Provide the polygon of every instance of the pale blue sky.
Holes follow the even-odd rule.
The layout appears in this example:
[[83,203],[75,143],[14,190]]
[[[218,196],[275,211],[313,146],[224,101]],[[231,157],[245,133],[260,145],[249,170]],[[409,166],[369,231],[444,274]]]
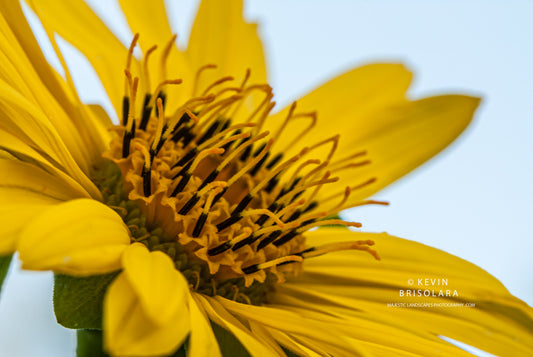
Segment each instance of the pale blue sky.
[[[264,41],[270,77],[278,102],[289,102],[331,77],[355,66],[373,61],[401,61],[415,72],[415,80],[410,94],[414,97],[453,92],[481,95],[484,100],[473,124],[459,140],[433,161],[378,195],[380,199],[391,201],[391,206],[360,208],[350,211],[350,217],[363,223],[366,231],[385,231],[439,248],[477,264],[501,280],[511,292],[531,305],[533,300],[532,252],[533,248],[533,52],[531,43],[533,3],[529,1],[389,1],[379,0],[371,1],[265,1],[250,1],[246,11],[248,18],[260,21],[260,33]],[[51,275],[43,273],[12,273],[0,303],[0,347],[9,349],[9,356],[72,356],[73,340],[69,332],[55,325],[51,308]],[[169,7],[181,44],[188,35],[188,28],[195,11],[195,1],[178,1]],[[101,12],[117,30],[123,23],[120,16],[103,8],[109,1],[93,0]],[[77,81],[84,84],[83,96],[94,101],[97,92],[90,79],[83,77]],[[23,328],[34,337],[30,345],[17,331]],[[129,42],[131,34],[122,31],[119,35],[123,42]]]

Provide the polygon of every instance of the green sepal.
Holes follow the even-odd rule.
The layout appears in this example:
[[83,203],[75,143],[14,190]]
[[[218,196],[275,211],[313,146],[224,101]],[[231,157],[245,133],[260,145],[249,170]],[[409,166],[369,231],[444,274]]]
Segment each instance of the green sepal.
[[108,274],[85,277],[74,277],[66,275],[55,275],[54,282],[54,294],[53,298],[55,315],[58,323],[65,327],[75,329],[102,329],[103,299],[108,286],[118,274],[118,272]]
[[101,330],[79,329],[77,332],[77,338],[76,357],[109,357],[109,355],[103,351],[103,345],[102,332]]
[[0,291],[1,293],[3,283],[9,269],[12,258],[12,255],[9,255],[5,256],[0,256]]

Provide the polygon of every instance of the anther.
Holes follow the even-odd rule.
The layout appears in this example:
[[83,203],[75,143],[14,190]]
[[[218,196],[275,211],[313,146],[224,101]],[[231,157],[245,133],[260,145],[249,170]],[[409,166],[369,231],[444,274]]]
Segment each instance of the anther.
[[265,247],[271,243],[276,239],[282,234],[282,231],[276,231],[274,232],[273,232],[266,238],[260,241],[259,245],[257,246],[257,250],[259,250]]
[[196,238],[199,237],[207,218],[208,214],[202,212],[199,217],[194,228],[192,236]]
[[246,274],[251,274],[257,272],[257,271],[266,269],[275,266],[291,262],[302,262],[303,258],[299,256],[295,255],[290,255],[259,264],[255,264],[248,267],[242,268],[243,273]]
[[150,149],[151,158],[158,154],[159,151],[164,143],[161,139],[163,131],[164,131],[164,119],[162,107],[163,106],[162,101],[159,97],[157,100],[158,114],[159,114],[157,130],[151,146]]
[[134,114],[135,102],[138,84],[138,77],[135,78],[132,83],[131,77],[131,73],[126,69],[125,72],[128,82],[130,85],[130,90],[131,104],[129,107],[128,117],[126,130],[124,134],[123,140],[122,151],[122,157],[125,158],[129,156],[130,148],[130,144],[131,140],[135,137],[135,123]]
[[144,130],[146,130],[147,125],[149,121],[152,110],[152,107],[148,105],[151,99],[151,94],[147,93],[144,98],[142,116],[141,121],[139,125],[139,129]]
[[271,169],[273,167],[282,159],[283,155],[284,154],[278,153],[266,166],[267,169]]
[[135,147],[138,150],[143,154],[145,161],[143,166],[141,175],[143,179],[143,192],[145,197],[149,197],[151,194],[151,158],[149,153],[147,149],[143,146],[139,144],[136,144]]
[[213,190],[208,197],[204,209],[204,213],[207,215],[212,204],[213,204],[214,198],[219,193],[226,187],[226,183],[218,181],[210,184],[203,189],[198,191],[189,199],[178,213],[181,215],[185,215],[194,207],[201,197],[205,195],[208,191]]
[[230,249],[235,245],[238,244],[249,237],[252,233],[252,229],[248,227],[243,228],[243,233],[232,239],[216,246],[214,248],[210,248],[208,251],[208,255],[210,256],[214,256],[222,253]]

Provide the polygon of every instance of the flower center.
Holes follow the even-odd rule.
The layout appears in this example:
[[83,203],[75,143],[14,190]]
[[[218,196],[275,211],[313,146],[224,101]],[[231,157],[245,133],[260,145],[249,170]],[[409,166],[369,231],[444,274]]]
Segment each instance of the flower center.
[[[146,93],[142,105],[136,107],[139,79],[130,73],[129,66],[137,35],[131,45],[126,68],[126,89],[122,123],[114,128],[117,134],[104,156],[112,161],[100,169],[95,178],[109,206],[116,209],[131,230],[132,242],[143,242],[149,249],[163,251],[175,261],[176,268],[186,276],[194,290],[210,295],[219,295],[256,304],[263,302],[268,291],[287,277],[297,275],[302,269],[302,260],[333,251],[349,249],[364,250],[377,257],[377,253],[369,248],[373,241],[357,241],[308,247],[303,233],[314,227],[333,224],[360,227],[360,224],[327,218],[336,214],[351,193],[348,187],[338,203],[325,210],[315,198],[323,186],[337,181],[339,177],[331,177],[330,162],[336,149],[338,136],[305,147],[296,155],[286,158],[282,152],[273,150],[274,141],[285,131],[288,123],[296,118],[305,118],[311,123],[300,132],[293,133],[292,146],[299,144],[299,138],[314,126],[317,113],[295,113],[295,104],[273,136],[263,127],[273,107],[271,88],[265,84],[248,84],[249,71],[239,85],[230,85],[233,77],[223,77],[208,86],[199,94],[195,93],[172,113],[167,113],[165,85],[180,84],[180,80],[163,80],[153,93]],[[303,158],[314,150],[332,146],[325,161]],[[145,54],[143,82],[148,82],[147,59],[153,48]],[[215,66],[207,65],[197,71],[196,82],[205,71]],[[264,98],[251,106],[252,96]],[[365,155],[360,152],[347,160]],[[341,161],[335,165],[351,164]]]

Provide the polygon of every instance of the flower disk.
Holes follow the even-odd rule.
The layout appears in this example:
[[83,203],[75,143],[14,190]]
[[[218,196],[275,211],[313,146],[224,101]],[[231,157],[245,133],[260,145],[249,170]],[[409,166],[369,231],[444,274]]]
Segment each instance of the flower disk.
[[[176,268],[182,271],[194,289],[212,296],[219,295],[256,304],[262,302],[271,286],[300,271],[303,259],[338,250],[354,249],[365,250],[378,258],[377,253],[369,247],[373,241],[357,241],[308,247],[303,234],[314,227],[333,224],[360,227],[360,224],[330,218],[343,207],[351,192],[348,186],[343,193],[321,202],[316,198],[322,187],[339,181],[332,175],[346,168],[366,165],[370,162],[364,159],[365,151],[340,160],[330,161],[337,149],[338,135],[303,148],[301,139],[316,123],[316,113],[297,113],[295,102],[274,134],[262,127],[274,106],[272,90],[267,84],[249,84],[250,71],[246,72],[243,82],[235,84],[232,77],[223,77],[204,88],[198,88],[193,96],[171,113],[166,113],[165,86],[181,84],[181,80],[165,80],[151,93],[146,93],[139,111],[136,103],[139,77],[133,78],[127,67],[122,123],[114,128],[118,134],[104,155],[120,168],[121,175],[108,164],[95,177],[107,203],[123,216],[132,233],[132,242],[141,242],[151,250],[162,250],[175,261]],[[307,121],[301,132],[294,136],[285,149],[275,148],[277,138],[281,136],[288,125],[295,121]],[[204,72],[217,67],[207,64],[197,72],[195,87]],[[302,146],[295,155],[286,158],[285,151]],[[130,57],[137,40],[136,35],[128,52]],[[118,191],[120,199],[105,194]],[[372,179],[360,186],[372,184]],[[133,200],[137,205],[127,204]]]

